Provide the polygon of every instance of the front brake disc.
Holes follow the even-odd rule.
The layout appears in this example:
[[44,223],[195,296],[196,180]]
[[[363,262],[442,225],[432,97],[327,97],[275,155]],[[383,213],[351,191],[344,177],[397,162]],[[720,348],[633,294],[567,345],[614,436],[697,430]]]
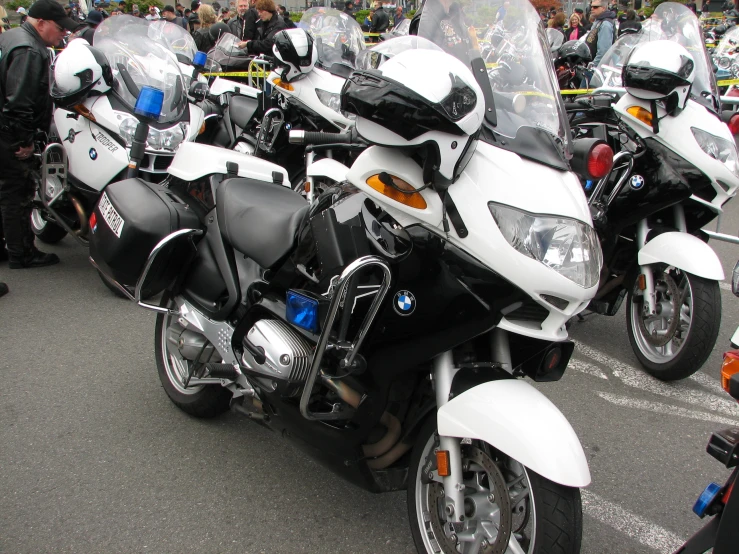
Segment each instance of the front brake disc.
[[678,327],[680,320],[680,310],[681,306],[677,305],[680,300],[679,290],[672,277],[666,271],[655,277],[655,288],[658,282],[664,283],[668,289],[664,294],[671,303],[672,311],[672,317],[668,321],[668,325],[665,333],[661,335],[654,333],[650,333],[645,324],[644,316],[640,316],[638,320],[639,328],[645,340],[651,345],[655,347],[661,347],[666,345],[673,339]]

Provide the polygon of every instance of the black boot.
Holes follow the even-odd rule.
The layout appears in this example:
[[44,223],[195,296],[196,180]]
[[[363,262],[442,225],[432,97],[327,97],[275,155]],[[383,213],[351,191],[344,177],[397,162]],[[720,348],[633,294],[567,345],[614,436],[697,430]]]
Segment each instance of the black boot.
[[30,254],[20,257],[10,256],[9,265],[9,269],[35,268],[48,266],[56,264],[60,261],[57,255],[52,253],[44,253],[34,248]]
[[0,282],[0,298],[9,292],[9,288],[6,283]]

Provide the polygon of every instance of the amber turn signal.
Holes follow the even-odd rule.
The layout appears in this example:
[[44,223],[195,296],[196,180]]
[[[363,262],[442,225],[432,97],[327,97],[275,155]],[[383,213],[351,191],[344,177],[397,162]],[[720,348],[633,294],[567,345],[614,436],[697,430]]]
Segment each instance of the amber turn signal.
[[731,377],[739,372],[739,351],[729,351],[724,354],[722,367],[721,370],[721,383],[722,387],[726,392],[730,392],[730,383]]
[[[416,209],[426,209],[427,203],[421,194],[416,191],[415,187],[403,180],[395,176],[386,174],[377,174],[368,178],[366,182],[370,187],[385,196],[400,203]],[[392,185],[388,183],[392,179]]]
[[439,477],[447,477],[451,475],[450,468],[450,460],[449,451],[439,450],[436,454],[438,473]]
[[294,89],[293,85],[289,84],[290,83],[285,82],[278,78],[273,81],[274,85],[285,90],[291,91],[295,90]]
[[97,122],[94,116],[87,107],[82,104],[78,104],[73,107],[74,111],[83,117],[93,122]]
[[626,110],[630,115],[651,127],[653,118],[651,112],[639,106],[632,106]]

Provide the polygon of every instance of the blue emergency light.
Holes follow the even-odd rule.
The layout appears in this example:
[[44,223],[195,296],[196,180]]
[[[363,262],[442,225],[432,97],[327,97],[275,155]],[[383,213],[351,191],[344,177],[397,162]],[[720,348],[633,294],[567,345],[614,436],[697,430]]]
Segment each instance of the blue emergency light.
[[196,68],[201,68],[205,66],[207,61],[207,53],[200,51],[195,53],[193,60],[193,66],[198,67]]
[[161,113],[164,99],[164,92],[156,88],[148,86],[143,86],[141,90],[136,102],[134,110],[134,114],[151,119],[158,119]]

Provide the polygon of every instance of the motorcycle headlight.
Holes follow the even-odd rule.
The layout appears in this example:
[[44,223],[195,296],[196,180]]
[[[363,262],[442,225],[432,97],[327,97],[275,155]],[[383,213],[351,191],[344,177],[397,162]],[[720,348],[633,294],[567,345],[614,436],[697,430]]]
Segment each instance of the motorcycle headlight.
[[333,93],[320,89],[316,88],[315,91],[318,97],[322,104],[323,104],[335,112],[340,113],[340,94]]
[[582,287],[589,288],[597,285],[602,263],[602,253],[596,233],[591,226],[577,220],[561,217],[533,214],[491,202],[488,202],[489,209],[502,234],[511,246],[521,253],[543,264]]
[[735,176],[739,177],[739,157],[737,153],[736,145],[732,142],[716,136],[697,128],[690,127],[694,137],[701,149],[708,155],[724,164],[728,170],[732,172]]
[[[188,124],[180,123],[168,129],[161,130],[150,127],[147,139],[147,149],[154,150],[162,150],[175,151],[184,140],[187,134]],[[132,144],[136,129],[139,123],[137,119],[129,116],[123,119],[119,125],[119,133],[126,142],[129,148]]]

